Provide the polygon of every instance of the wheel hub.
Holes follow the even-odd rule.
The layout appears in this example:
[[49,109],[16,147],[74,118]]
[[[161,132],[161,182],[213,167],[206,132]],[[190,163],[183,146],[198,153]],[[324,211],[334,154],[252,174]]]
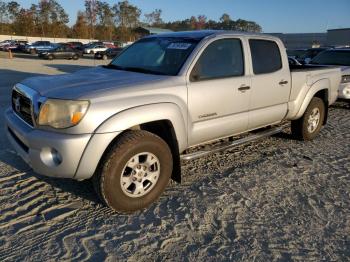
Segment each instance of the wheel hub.
[[309,133],[311,133],[315,132],[318,127],[318,126],[320,122],[321,115],[320,114],[320,110],[318,108],[314,108],[309,116],[308,121],[308,126],[307,128]]
[[131,197],[141,197],[149,193],[156,184],[158,180],[160,172],[160,162],[158,158],[153,154],[149,152],[145,152],[133,156],[126,164],[123,170],[121,178],[121,188],[125,194]]

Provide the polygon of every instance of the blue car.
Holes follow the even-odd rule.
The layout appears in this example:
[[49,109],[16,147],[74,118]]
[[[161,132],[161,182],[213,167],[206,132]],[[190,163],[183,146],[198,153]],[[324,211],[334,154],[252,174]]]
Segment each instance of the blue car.
[[25,48],[25,52],[33,54],[36,54],[40,52],[47,51],[48,51],[56,47],[57,47],[57,45],[48,41],[37,41],[30,45],[27,45]]

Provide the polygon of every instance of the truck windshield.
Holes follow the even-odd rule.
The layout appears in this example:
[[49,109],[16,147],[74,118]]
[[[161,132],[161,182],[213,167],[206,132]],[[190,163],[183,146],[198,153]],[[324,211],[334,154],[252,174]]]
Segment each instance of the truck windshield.
[[329,65],[333,65],[350,66],[350,51],[344,50],[328,50],[330,51],[325,51],[316,56],[310,63],[311,64]]
[[146,38],[139,41],[129,47],[111,62],[107,67],[110,68],[114,68],[120,70],[132,71],[144,73],[166,75],[177,75],[183,65],[199,41],[195,39],[175,37],[152,37],[150,38]]

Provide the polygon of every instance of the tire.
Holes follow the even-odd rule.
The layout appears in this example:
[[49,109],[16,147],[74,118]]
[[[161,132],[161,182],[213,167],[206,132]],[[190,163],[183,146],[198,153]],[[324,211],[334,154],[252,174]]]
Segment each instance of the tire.
[[33,56],[34,55],[37,53],[35,49],[31,49],[30,52]]
[[[306,110],[304,114],[301,118],[297,120],[293,120],[291,124],[292,136],[297,139],[306,141],[313,140],[319,133],[321,129],[324,122],[325,114],[325,104],[322,99],[317,97],[313,97],[311,101]],[[318,115],[318,117],[315,116]]]
[[78,60],[79,58],[79,56],[75,54],[74,56],[73,54],[73,58],[72,56],[73,60]]
[[48,60],[53,60],[54,59],[53,55],[49,55],[48,58]]
[[102,58],[103,60],[107,60],[108,59],[107,55],[103,55]]
[[[159,137],[147,131],[129,131],[121,135],[121,136],[105,155],[100,163],[98,168],[92,179],[96,193],[97,193],[102,201],[109,207],[119,212],[128,213],[143,209],[147,207],[158,199],[165,189],[170,180],[173,166],[172,155],[169,147],[166,142]],[[154,184],[146,179],[155,179]],[[141,186],[144,191],[139,191],[137,186]],[[133,167],[126,167],[128,165]]]
[[90,54],[94,54],[94,50],[93,52],[91,49]]

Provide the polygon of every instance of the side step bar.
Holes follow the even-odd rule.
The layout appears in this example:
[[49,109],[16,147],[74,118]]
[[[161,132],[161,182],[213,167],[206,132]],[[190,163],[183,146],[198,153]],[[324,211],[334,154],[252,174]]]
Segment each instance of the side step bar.
[[210,154],[226,150],[244,144],[257,140],[282,132],[284,128],[286,128],[290,126],[289,124],[284,124],[284,125],[273,127],[267,130],[236,140],[235,141],[223,144],[224,145],[217,146],[209,150],[202,150],[195,152],[187,154],[184,154],[180,156],[181,160],[183,160],[187,161],[192,160],[206,156]]

